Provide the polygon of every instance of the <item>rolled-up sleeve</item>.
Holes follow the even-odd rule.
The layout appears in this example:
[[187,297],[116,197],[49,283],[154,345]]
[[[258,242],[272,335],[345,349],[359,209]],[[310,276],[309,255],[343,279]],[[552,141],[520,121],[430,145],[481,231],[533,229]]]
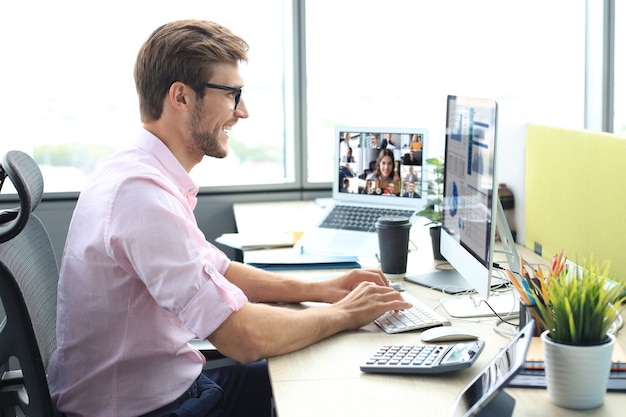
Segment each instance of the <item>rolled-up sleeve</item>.
[[[240,289],[231,283],[211,265],[205,265],[205,273],[210,277],[207,281],[187,304],[180,314],[180,318],[190,329],[194,334],[203,339],[207,338],[234,311],[238,310],[247,302],[247,298]],[[222,307],[215,309],[211,309],[211,319],[207,320],[204,313],[207,309],[207,305],[218,305]]]

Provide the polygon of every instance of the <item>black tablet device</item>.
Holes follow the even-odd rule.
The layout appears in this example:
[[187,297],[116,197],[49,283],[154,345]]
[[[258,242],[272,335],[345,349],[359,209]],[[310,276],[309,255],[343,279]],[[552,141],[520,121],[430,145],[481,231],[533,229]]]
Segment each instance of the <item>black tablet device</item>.
[[511,416],[516,401],[503,390],[516,373],[523,367],[527,353],[534,331],[534,321],[530,320],[519,332],[462,390],[457,396],[452,417],[463,417],[478,416],[482,417],[493,416],[504,417]]

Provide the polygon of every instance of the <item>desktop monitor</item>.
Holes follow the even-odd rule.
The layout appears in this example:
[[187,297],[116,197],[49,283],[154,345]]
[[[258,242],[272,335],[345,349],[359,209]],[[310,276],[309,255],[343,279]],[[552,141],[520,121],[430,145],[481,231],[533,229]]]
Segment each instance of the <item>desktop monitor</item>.
[[[493,287],[502,287],[503,279],[492,280],[494,247],[497,228],[508,268],[519,273],[519,257],[498,194],[496,154],[497,142],[497,104],[494,100],[448,95],[447,100],[445,147],[443,212],[440,246],[441,253],[453,269],[404,278],[409,281],[454,294],[477,292],[482,298],[487,299]],[[500,297],[487,305],[479,299],[455,297],[442,300],[442,306],[452,317],[471,317],[516,314],[518,309],[514,298]]]
[[454,96],[450,95],[447,99],[447,116],[446,123],[443,213],[440,249],[444,257],[482,297],[488,298],[491,287],[491,279],[493,264],[493,250],[495,239],[495,226],[493,221],[497,213],[496,136],[497,126],[497,104],[494,100]]

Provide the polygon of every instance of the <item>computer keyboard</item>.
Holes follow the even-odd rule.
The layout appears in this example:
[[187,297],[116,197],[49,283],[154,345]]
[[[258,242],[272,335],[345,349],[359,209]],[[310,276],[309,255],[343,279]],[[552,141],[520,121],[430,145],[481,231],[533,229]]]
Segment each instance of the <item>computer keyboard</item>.
[[374,321],[376,324],[386,332],[390,334],[423,329],[439,326],[449,326],[451,322],[407,292],[401,293],[405,300],[413,304],[412,308],[400,311],[391,311],[386,313]]
[[338,205],[333,208],[320,225],[323,228],[374,232],[376,228],[375,224],[378,219],[383,216],[401,216],[410,218],[415,211],[410,210],[383,208]]

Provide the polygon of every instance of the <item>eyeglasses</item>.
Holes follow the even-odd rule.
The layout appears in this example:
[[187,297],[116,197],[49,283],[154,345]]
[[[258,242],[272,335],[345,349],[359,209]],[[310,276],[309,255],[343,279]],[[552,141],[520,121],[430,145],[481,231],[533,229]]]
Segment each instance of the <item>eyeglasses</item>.
[[236,110],[240,102],[242,91],[243,93],[243,88],[239,88],[227,86],[205,82],[204,85],[207,88],[223,90],[228,91],[235,93],[234,98],[234,104],[235,102],[234,109]]

